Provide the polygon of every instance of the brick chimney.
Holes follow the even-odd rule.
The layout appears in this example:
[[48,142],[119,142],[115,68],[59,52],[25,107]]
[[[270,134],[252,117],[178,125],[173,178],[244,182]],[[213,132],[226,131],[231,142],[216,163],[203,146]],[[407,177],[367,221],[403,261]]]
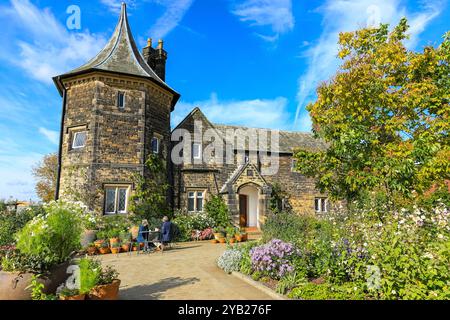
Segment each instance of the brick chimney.
[[152,40],[150,37],[147,41],[147,46],[143,48],[143,56],[148,64],[163,81],[165,81],[165,71],[166,67],[167,53],[163,47],[163,40],[160,39],[156,48],[152,48]]

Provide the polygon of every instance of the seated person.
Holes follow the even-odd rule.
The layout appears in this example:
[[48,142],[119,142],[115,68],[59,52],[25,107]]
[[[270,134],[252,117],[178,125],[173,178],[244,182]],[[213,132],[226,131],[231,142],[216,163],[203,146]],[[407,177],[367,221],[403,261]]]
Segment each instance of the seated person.
[[138,243],[144,243],[148,241],[149,232],[148,221],[145,219],[144,219],[139,227],[139,230],[137,239],[136,239]]

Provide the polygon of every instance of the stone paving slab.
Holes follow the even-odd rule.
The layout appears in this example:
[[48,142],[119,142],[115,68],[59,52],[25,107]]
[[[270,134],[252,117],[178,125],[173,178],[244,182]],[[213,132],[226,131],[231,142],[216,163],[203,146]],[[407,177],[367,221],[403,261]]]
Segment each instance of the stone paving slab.
[[119,298],[126,300],[146,300],[175,299],[185,300],[189,299],[196,300],[218,300],[222,299],[239,300],[271,300],[270,296],[236,277],[227,274],[217,267],[216,260],[225,249],[225,244],[214,244],[204,241],[175,244],[174,248],[161,253],[157,252],[149,254],[138,254],[134,252],[130,255],[126,253],[96,256],[103,264],[112,266],[119,270],[121,282]]

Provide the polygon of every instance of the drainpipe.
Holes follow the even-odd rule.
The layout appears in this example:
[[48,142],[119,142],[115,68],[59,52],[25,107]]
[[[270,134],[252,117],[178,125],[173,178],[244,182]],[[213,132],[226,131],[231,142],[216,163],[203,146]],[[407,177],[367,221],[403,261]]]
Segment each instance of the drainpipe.
[[58,77],[58,81],[61,85],[63,89],[63,93],[62,114],[61,118],[60,135],[59,143],[58,158],[57,178],[56,182],[55,199],[56,200],[60,199],[59,198],[60,180],[61,175],[62,149],[63,140],[64,132],[63,133],[64,127],[64,121],[66,110],[66,89],[62,84],[60,78],[61,77]]

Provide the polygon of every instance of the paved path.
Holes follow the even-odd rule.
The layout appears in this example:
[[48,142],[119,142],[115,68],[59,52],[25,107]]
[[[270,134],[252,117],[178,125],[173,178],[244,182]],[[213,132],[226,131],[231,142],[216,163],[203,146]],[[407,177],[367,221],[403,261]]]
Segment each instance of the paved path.
[[206,242],[190,242],[176,245],[174,249],[168,250],[163,253],[142,254],[138,255],[134,252],[130,255],[124,253],[117,255],[113,254],[98,256],[103,264],[112,265],[120,272],[121,285],[120,290],[120,299],[200,299],[210,300],[215,299],[250,300],[263,300],[272,299],[267,294],[237,278],[224,272],[216,266],[216,259],[225,249],[225,245]]

